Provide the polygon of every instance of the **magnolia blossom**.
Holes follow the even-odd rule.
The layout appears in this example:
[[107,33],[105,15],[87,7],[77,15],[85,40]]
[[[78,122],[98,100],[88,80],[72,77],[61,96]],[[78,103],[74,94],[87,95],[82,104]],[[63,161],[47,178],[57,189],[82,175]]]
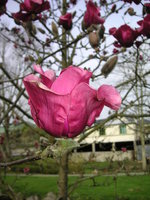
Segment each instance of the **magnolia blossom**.
[[100,17],[100,13],[99,8],[97,8],[95,4],[94,4],[92,0],[89,0],[87,4],[87,9],[84,16],[84,23],[86,28],[90,27],[92,24],[103,24],[105,20],[101,18]]
[[115,110],[118,110],[121,104],[121,98],[119,94],[114,87],[107,85],[102,85],[97,91],[89,86],[89,80],[93,74],[86,70],[74,66],[70,66],[62,71],[57,80],[54,71],[50,70],[44,72],[40,66],[36,65],[34,67],[35,71],[41,75],[41,79],[33,74],[28,75],[24,79],[24,84],[29,96],[29,104],[31,109],[31,113],[34,120],[36,124],[50,134],[56,137],[67,137],[71,138],[77,136],[84,130],[85,126],[91,126],[95,122],[95,118],[99,116],[104,106],[107,106]]
[[6,9],[6,6],[7,0],[0,0],[0,16],[5,13]]
[[29,167],[25,167],[23,170],[24,173],[27,174],[30,172],[30,168]]
[[37,15],[44,11],[49,9],[50,7],[49,1],[41,0],[24,0],[24,2],[20,4],[20,11],[16,13],[14,13],[11,15],[15,18],[13,19],[24,21],[22,22],[26,22],[32,20],[36,20],[40,18],[40,15]]
[[146,17],[145,16],[143,20],[138,22],[138,24],[140,25],[140,29],[139,27],[138,31],[141,35],[142,34],[147,37],[150,38],[150,15],[149,13]]
[[72,14],[70,13],[66,13],[66,14],[61,16],[59,19],[59,24],[63,26],[64,29],[69,30],[72,28]]
[[127,152],[127,148],[125,147],[123,147],[121,148],[122,152]]
[[119,53],[119,49],[118,51],[115,47],[113,50],[113,54],[115,54]]
[[126,25],[123,25],[119,28],[118,29],[114,27],[109,30],[109,33],[114,36],[123,47],[131,47],[138,36],[139,35],[137,30],[134,30],[129,26],[125,24]]

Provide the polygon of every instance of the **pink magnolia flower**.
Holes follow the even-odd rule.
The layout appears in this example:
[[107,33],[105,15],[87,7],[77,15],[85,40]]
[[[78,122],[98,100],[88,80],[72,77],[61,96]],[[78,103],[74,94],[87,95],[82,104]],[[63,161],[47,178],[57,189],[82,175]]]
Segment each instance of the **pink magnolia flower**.
[[114,28],[109,29],[109,33],[114,36],[123,47],[131,47],[138,36],[139,35],[137,31],[138,30],[134,30],[129,26],[125,24],[126,25],[123,25],[117,29],[118,28],[112,27]]
[[115,54],[119,53],[119,49],[118,51],[115,47],[113,50],[113,54]]
[[145,16],[143,20],[138,22],[139,26],[140,24],[140,29],[139,27],[138,31],[141,35],[142,34],[147,37],[150,38],[150,14],[148,14],[147,16],[146,14],[146,18]]
[[24,78],[24,84],[29,96],[29,102],[32,116],[36,124],[50,134],[56,137],[67,137],[71,138],[77,136],[84,130],[85,126],[90,126],[95,122],[95,118],[99,116],[104,106],[107,106],[115,110],[118,110],[121,104],[121,98],[119,94],[114,87],[107,85],[102,85],[97,91],[89,86],[89,80],[93,74],[88,71],[77,67],[71,66],[63,70],[57,79],[53,70],[48,70],[44,72],[40,66],[36,65],[35,64],[34,69],[42,76],[40,78],[32,74],[29,75]]
[[5,13],[6,9],[6,6],[7,0],[1,0],[0,3],[0,16]]
[[121,48],[121,45],[117,42],[119,41],[116,41],[112,44],[117,48]]
[[122,152],[127,152],[127,148],[125,147],[123,147],[121,148]]
[[24,3],[21,3],[20,6],[20,11],[16,13],[14,13],[11,15],[15,18],[13,19],[24,21],[22,22],[26,22],[32,20],[36,20],[40,18],[40,15],[37,15],[44,11],[49,9],[50,7],[50,5],[48,1],[42,0],[24,0]]
[[59,24],[63,26],[64,29],[69,30],[72,28],[72,14],[70,13],[66,13],[66,14],[61,16],[59,19]]
[[29,167],[25,167],[23,170],[24,173],[27,174],[30,172],[30,168]]
[[141,0],[124,0],[122,1],[127,2],[131,4],[133,2],[138,5],[139,3],[140,5]]
[[100,18],[100,13],[99,8],[97,8],[95,4],[94,4],[92,0],[89,0],[87,4],[87,9],[84,16],[84,23],[86,28],[90,27],[92,24],[103,24],[105,20],[102,18]]

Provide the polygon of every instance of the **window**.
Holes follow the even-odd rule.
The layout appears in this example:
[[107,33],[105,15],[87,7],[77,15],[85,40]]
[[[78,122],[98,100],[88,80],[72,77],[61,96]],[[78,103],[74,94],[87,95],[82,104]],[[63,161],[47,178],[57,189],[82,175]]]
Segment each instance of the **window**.
[[120,125],[120,134],[126,134],[126,126],[127,125],[124,124]]
[[102,126],[99,130],[99,135],[105,135],[105,128],[103,127]]

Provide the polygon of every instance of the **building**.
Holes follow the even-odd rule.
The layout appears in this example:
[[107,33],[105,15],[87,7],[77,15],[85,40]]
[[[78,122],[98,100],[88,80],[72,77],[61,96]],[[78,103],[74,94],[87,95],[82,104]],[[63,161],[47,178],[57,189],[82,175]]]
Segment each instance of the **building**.
[[[118,157],[122,151],[123,153],[127,154],[126,155],[124,155],[130,159],[139,159],[141,158],[140,154],[140,125],[139,127],[140,122],[136,120],[129,118],[123,118],[121,119],[116,119],[108,122],[98,130],[95,131],[89,136],[81,143],[81,147],[76,151],[84,154],[85,153],[93,153],[98,156],[100,152],[101,156],[101,160],[105,160],[106,156],[108,158],[114,156],[115,158],[113,159],[118,159]],[[150,121],[146,120],[144,120],[144,129],[145,139],[146,143],[146,149],[150,149],[147,146],[149,146],[150,140]],[[147,156],[150,157],[150,151],[147,150]],[[101,123],[105,120],[99,120],[101,121],[97,121],[97,123]]]

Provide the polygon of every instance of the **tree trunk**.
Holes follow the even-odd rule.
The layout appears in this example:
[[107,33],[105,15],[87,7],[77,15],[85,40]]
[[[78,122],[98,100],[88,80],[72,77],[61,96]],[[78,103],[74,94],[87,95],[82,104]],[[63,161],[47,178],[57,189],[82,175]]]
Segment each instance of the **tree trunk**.
[[141,131],[140,135],[141,139],[141,144],[142,158],[142,167],[143,171],[146,171],[147,169],[146,157],[145,144],[145,139],[143,134]]
[[69,154],[70,153],[66,152],[61,156],[59,166],[59,178],[58,182],[59,188],[59,200],[67,200],[68,194],[68,158]]
[[[144,119],[142,116],[140,124],[140,134],[141,144],[142,158],[142,167],[143,171],[146,171],[147,169],[146,155],[145,144],[145,140],[144,125]],[[143,102],[144,104],[143,99],[143,90],[142,83],[140,80],[141,88],[141,115],[143,115]]]

